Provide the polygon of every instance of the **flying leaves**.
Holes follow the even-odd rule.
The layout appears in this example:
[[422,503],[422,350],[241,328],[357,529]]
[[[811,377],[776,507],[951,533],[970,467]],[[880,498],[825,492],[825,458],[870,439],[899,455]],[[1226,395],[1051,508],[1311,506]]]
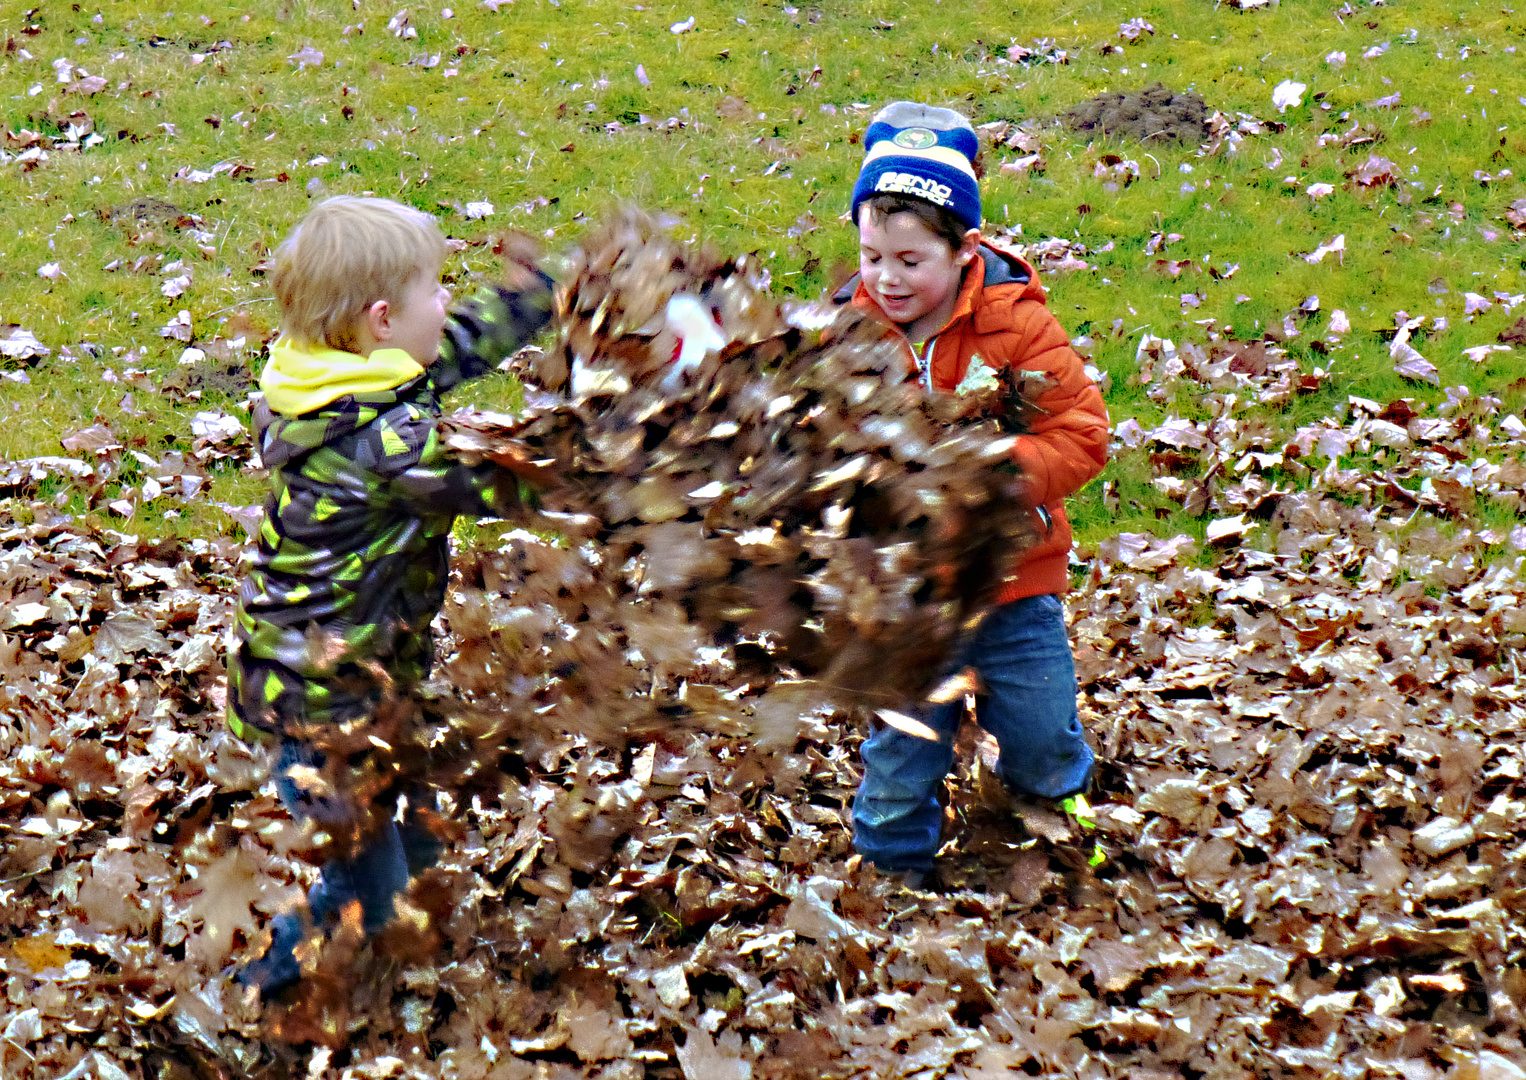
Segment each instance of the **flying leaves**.
[[[937,678],[941,658],[966,622],[988,606],[997,577],[979,572],[1033,538],[1015,497],[1011,431],[1025,423],[1024,392],[996,377],[959,399],[923,401],[905,387],[906,361],[879,327],[846,308],[782,309],[761,293],[750,263],[679,245],[638,215],[626,215],[586,241],[559,305],[559,347],[531,361],[527,415],[513,426],[493,417],[453,417],[446,443],[460,454],[557,481],[541,497],[542,510],[572,522],[607,553],[574,588],[561,567],[561,615],[569,624],[609,622],[634,641],[652,615],[664,623],[664,634],[634,648],[667,676],[693,670],[698,644],[732,637],[802,676],[802,696],[905,708]],[[647,708],[682,714],[681,703],[617,649],[600,656],[591,642],[574,644],[578,671],[553,692],[565,723],[584,715],[588,734],[604,738],[657,722],[633,702],[621,712],[594,712],[592,686],[646,685]],[[936,531],[927,527],[927,506],[961,507]],[[523,571],[504,567],[491,576],[517,582]],[[520,583],[530,594],[542,591],[532,576]],[[708,662],[733,666],[723,651]]]

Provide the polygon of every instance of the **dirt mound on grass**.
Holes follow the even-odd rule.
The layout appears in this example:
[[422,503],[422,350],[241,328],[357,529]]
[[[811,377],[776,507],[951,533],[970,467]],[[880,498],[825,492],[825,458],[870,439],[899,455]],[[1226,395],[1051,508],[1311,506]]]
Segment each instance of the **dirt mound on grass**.
[[1113,91],[1075,105],[1059,117],[1061,123],[1072,131],[1110,135],[1140,141],[1175,141],[1185,143],[1202,143],[1208,136],[1208,120],[1213,113],[1195,91],[1177,92],[1157,82],[1137,91]]

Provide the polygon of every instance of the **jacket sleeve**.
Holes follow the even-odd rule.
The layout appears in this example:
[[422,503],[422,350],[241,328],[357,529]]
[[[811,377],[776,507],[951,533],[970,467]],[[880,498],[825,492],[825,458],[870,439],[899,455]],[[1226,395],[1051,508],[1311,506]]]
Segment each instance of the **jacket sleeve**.
[[463,382],[486,374],[529,341],[550,319],[553,281],[540,273],[537,287],[518,292],[493,284],[483,285],[471,296],[453,306],[448,316],[438,360],[429,369],[431,380],[438,391],[446,391]]
[[1110,428],[1108,414],[1099,389],[1085,373],[1083,360],[1070,348],[1068,336],[1046,306],[1032,299],[1019,301],[1015,345],[1005,362],[1021,371],[1043,373],[1045,388],[1032,403],[1038,407],[1027,432],[1018,436],[1012,455],[1027,476],[1027,495],[1035,506],[1051,504],[1072,494],[1101,472],[1106,462]]
[[372,467],[382,490],[375,492],[376,500],[400,507],[417,516],[448,515],[485,516],[511,516],[534,499],[534,488],[509,471],[492,464],[467,465],[447,452],[440,438],[435,418],[412,406],[405,406],[406,416],[392,414],[382,420],[388,426],[379,435],[381,454]]

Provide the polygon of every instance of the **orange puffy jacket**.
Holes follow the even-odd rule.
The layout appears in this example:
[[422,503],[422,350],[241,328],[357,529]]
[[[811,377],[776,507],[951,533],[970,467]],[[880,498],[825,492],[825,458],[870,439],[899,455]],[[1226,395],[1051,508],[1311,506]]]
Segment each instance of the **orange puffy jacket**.
[[[1068,336],[1048,308],[1034,268],[1024,260],[983,244],[979,252],[983,273],[968,269],[950,321],[927,345],[928,385],[936,391],[954,392],[977,357],[992,369],[1011,367],[1044,375],[1046,388],[1033,400],[1038,416],[1018,438],[1012,454],[1027,479],[1027,495],[1039,520],[1040,543],[1025,552],[1004,581],[997,597],[999,604],[1029,596],[1065,592],[1069,586],[1068,557],[1073,534],[1064,510],[1064,499],[1100,473],[1105,464],[1110,422],[1099,390],[1085,372],[1083,362],[1070,347]],[[856,276],[833,298],[884,318],[884,313]],[[915,356],[908,342],[907,355],[912,375],[918,372]]]

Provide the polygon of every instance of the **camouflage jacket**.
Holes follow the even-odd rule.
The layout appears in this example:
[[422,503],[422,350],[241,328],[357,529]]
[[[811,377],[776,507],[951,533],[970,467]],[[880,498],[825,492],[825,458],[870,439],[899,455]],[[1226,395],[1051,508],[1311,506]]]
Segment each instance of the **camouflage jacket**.
[[440,393],[491,370],[549,319],[549,291],[515,294],[490,285],[452,309],[437,362],[392,388],[348,393],[300,415],[277,414],[260,398],[253,420],[271,487],[252,565],[241,586],[236,619],[236,649],[229,658],[228,723],[244,739],[283,731],[288,723],[348,721],[367,714],[379,699],[386,679],[404,692],[426,677],[433,657],[428,625],[443,603],[448,573],[448,536],[457,515],[510,514],[521,502],[518,478],[491,465],[467,466],[446,456],[437,432]]

